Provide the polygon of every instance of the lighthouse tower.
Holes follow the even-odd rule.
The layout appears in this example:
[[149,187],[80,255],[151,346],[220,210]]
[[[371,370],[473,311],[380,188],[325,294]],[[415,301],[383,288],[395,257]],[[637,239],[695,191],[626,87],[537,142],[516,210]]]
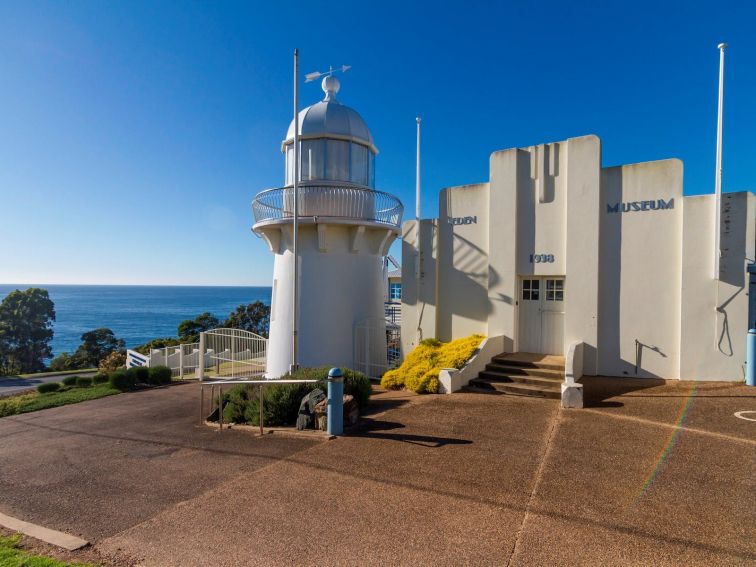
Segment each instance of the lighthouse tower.
[[374,189],[374,161],[378,152],[369,129],[359,114],[336,99],[341,83],[331,74],[321,81],[325,99],[299,112],[299,164],[294,164],[294,120],[281,146],[285,157],[285,186],[260,192],[253,201],[254,232],[263,237],[275,258],[266,377],[275,378],[286,373],[293,361],[294,272],[293,233],[294,194],[293,187],[294,176],[298,175],[298,237],[297,246],[299,283],[298,320],[298,362],[301,367],[330,365],[366,370],[386,365],[386,345],[384,299],[383,258],[399,232],[403,208],[397,197]]

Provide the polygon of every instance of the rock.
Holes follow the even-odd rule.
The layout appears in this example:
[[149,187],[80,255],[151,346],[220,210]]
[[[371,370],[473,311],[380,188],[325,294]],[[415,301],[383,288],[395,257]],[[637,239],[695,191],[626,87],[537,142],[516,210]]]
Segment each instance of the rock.
[[347,425],[354,425],[358,422],[359,418],[359,408],[356,401],[352,395],[344,395],[343,397],[344,411],[343,409],[344,423]]
[[319,389],[315,389],[303,397],[302,401],[301,401],[296,424],[297,430],[312,429],[316,428],[315,413],[315,409],[318,404],[326,401],[325,393]]
[[[347,425],[353,425],[357,423],[359,419],[359,408],[353,396],[351,395],[343,395],[343,408],[344,423]],[[326,424],[327,412],[327,399],[324,399],[315,406],[316,421],[318,422],[318,429],[326,430],[327,426]]]

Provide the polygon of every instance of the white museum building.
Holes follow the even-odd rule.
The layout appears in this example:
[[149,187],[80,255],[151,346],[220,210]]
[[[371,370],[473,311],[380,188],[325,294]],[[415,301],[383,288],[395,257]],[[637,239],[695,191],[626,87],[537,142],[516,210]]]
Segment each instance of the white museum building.
[[[747,330],[756,325],[753,302],[756,292],[748,267],[755,261],[756,200],[751,192],[723,193],[719,208],[714,195],[683,196],[683,163],[676,159],[603,167],[600,138],[590,135],[542,145],[497,151],[490,156],[489,180],[483,183],[447,188],[439,193],[439,218],[403,223],[402,284],[402,350],[406,354],[423,338],[434,337],[446,341],[476,333],[498,338],[502,352],[565,355],[572,345],[581,345],[583,374],[589,375],[743,381]],[[720,210],[720,243],[715,241],[716,209]]]

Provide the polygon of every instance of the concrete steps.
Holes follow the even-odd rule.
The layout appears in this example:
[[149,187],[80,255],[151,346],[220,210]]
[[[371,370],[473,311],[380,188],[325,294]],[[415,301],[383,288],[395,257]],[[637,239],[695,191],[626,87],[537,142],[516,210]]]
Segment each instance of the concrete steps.
[[563,357],[549,355],[539,355],[527,353],[497,354],[476,379],[472,379],[465,390],[471,392],[499,394],[520,395],[556,399],[561,399],[561,384],[564,379],[564,361]]

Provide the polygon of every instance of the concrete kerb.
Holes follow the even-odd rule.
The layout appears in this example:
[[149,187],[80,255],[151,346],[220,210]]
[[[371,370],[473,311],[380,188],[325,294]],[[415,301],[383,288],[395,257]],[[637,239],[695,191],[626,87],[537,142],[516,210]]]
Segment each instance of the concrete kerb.
[[570,344],[567,355],[565,358],[565,380],[561,386],[561,408],[576,408],[581,409],[584,407],[583,394],[583,385],[577,382],[583,375],[583,357],[584,343],[578,341]]
[[0,525],[10,530],[15,531],[44,542],[71,551],[77,550],[89,545],[89,542],[78,537],[34,524],[0,513]]

